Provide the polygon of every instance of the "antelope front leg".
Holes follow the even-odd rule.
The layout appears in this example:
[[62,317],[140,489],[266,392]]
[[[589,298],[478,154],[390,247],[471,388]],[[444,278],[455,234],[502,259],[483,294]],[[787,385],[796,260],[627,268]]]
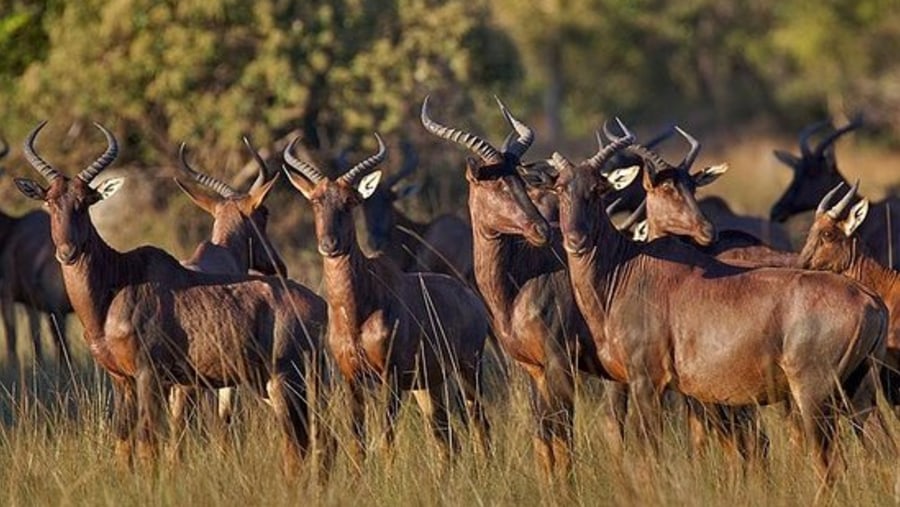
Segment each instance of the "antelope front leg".
[[[2,313],[3,325],[6,337],[7,352],[7,356],[11,369],[20,372],[20,376],[24,381],[24,374],[21,373],[17,351],[17,343],[14,302],[4,295],[0,303],[0,310]],[[24,388],[24,383],[21,384],[20,390]]]
[[395,431],[396,421],[400,411],[402,399],[402,393],[396,375],[389,375],[386,384],[387,391],[386,395],[387,399],[387,403],[385,415],[385,423],[383,445],[384,450],[388,455],[389,461],[393,462],[393,452],[395,437]]
[[641,440],[653,456],[658,456],[660,448],[660,438],[662,427],[659,393],[649,378],[640,378],[633,381],[629,384],[637,412],[639,432]]
[[35,357],[36,364],[43,369],[44,365],[44,357],[41,336],[40,316],[37,310],[29,306],[26,306],[26,311]]
[[121,469],[130,469],[132,462],[132,439],[137,417],[137,406],[134,385],[130,379],[113,376],[114,403],[113,414],[113,428],[115,436],[115,458],[118,465]]
[[169,446],[167,452],[167,459],[171,462],[176,462],[180,460],[182,444],[186,434],[186,411],[188,400],[188,392],[189,388],[182,386],[174,386],[170,389],[169,398],[169,434],[170,432]]
[[436,441],[443,460],[447,461],[456,455],[459,449],[459,442],[452,436],[446,401],[447,396],[445,383],[438,386],[433,386],[426,390],[418,390],[413,392],[419,406],[429,423],[433,435]]
[[351,426],[354,436],[354,441],[352,447],[352,460],[358,471],[361,471],[366,453],[365,403],[365,396],[364,387],[361,382],[352,380],[349,385],[349,404],[351,419]]
[[163,388],[158,377],[152,369],[144,366],[138,373],[135,382],[137,397],[137,413],[136,456],[145,465],[151,464],[156,460],[157,454],[158,432],[158,423],[163,395]]

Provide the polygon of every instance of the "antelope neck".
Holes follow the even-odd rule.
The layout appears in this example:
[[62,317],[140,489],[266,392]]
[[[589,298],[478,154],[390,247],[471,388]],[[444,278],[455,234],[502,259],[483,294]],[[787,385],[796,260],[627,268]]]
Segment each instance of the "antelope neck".
[[326,298],[332,315],[351,320],[351,324],[356,325],[368,314],[373,310],[374,306],[373,302],[377,301],[382,290],[376,273],[377,261],[368,259],[363,255],[358,245],[354,234],[351,239],[351,245],[347,253],[333,257],[323,256],[323,282],[325,286]]

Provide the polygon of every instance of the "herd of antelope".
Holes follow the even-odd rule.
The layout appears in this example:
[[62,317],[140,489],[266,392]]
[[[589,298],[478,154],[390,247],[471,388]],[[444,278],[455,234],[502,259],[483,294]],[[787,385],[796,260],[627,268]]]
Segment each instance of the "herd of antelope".
[[[727,164],[691,172],[701,144],[677,126],[643,145],[621,120],[604,126],[595,155],[577,161],[555,151],[549,158],[524,161],[536,134],[497,100],[510,131],[501,149],[477,135],[433,120],[428,96],[421,105],[421,123],[430,134],[465,148],[470,155],[460,170],[468,185],[469,222],[447,214],[427,223],[414,222],[393,206],[416,189],[400,182],[416,169],[416,153],[407,145],[402,170],[384,179],[379,168],[389,150],[377,133],[378,152],[352,165],[343,160],[322,168],[292,141],[283,151],[283,171],[273,171],[245,137],[244,142],[259,165],[259,176],[247,191],[240,191],[191,166],[184,144],[179,152],[183,175],[206,190],[175,180],[192,201],[213,217],[212,236],[183,261],[152,245],[120,253],[103,240],[88,211],[122,187],[121,177],[95,183],[119,153],[115,135],[98,123],[107,151],[72,178],[38,155],[35,143],[43,122],[24,141],[24,156],[45,182],[16,178],[20,192],[46,206],[18,218],[0,213],[0,294],[10,362],[17,362],[14,302],[27,308],[37,359],[41,361],[39,311],[49,314],[63,364],[69,359],[64,319],[73,311],[81,323],[91,356],[113,379],[115,454],[122,464],[156,459],[162,431],[159,414],[168,413],[171,451],[177,454],[190,401],[209,389],[218,389],[220,418],[230,420],[233,387],[240,385],[267,401],[284,431],[284,470],[294,472],[319,443],[326,468],[332,463],[336,438],[320,404],[331,393],[329,377],[340,376],[346,385],[352,440],[349,456],[357,466],[367,452],[366,405],[375,386],[386,392],[384,444],[390,449],[404,393],[411,390],[444,457],[451,460],[460,448],[451,431],[448,385],[454,385],[477,454],[491,455],[490,425],[484,406],[482,364],[487,340],[493,340],[530,379],[535,457],[545,478],[566,480],[572,469],[576,377],[582,372],[609,381],[604,428],[614,452],[621,453],[630,409],[638,439],[652,454],[659,446],[663,394],[683,396],[694,443],[713,433],[746,460],[766,457],[768,442],[756,411],[760,405],[783,404],[788,424],[812,451],[819,475],[828,484],[840,467],[835,439],[838,417],[845,417],[867,446],[896,449],[875,402],[880,391],[892,407],[900,407],[900,279],[894,265],[889,203],[870,204],[839,174],[833,143],[860,122],[834,129],[826,122],[802,130],[799,156],[775,152],[794,172],[794,181],[772,210],[772,222],[724,214],[722,201],[696,201],[695,190],[724,174]],[[291,278],[266,232],[268,213],[263,202],[282,172],[311,207],[324,272],[321,295]],[[815,207],[815,219],[801,253],[790,252],[779,222]],[[677,165],[664,160],[653,147],[675,133],[687,142],[687,152]],[[362,208],[368,238],[358,238],[353,216]],[[632,213],[618,229],[609,217],[614,207]],[[824,130],[822,141],[810,148],[810,137]]]

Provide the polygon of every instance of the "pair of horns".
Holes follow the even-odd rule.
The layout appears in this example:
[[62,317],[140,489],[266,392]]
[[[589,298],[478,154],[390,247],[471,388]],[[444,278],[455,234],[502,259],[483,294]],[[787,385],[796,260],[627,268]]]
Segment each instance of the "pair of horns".
[[430,117],[428,110],[430,96],[426,96],[422,104],[420,119],[423,125],[428,132],[436,136],[462,145],[480,157],[485,164],[498,164],[504,160],[504,153],[519,159],[533,144],[535,137],[534,131],[524,123],[514,117],[499,98],[495,98],[507,122],[513,130],[504,143],[502,150],[498,150],[485,140],[469,132],[441,125]]
[[844,182],[840,183],[827,193],[820,202],[816,210],[816,216],[820,216],[824,213],[834,220],[838,220],[856,194],[859,186],[859,180],[857,180],[839,202],[829,209],[829,205],[839,190],[844,186]]
[[845,126],[835,130],[825,137],[814,149],[809,147],[809,142],[810,138],[813,134],[830,125],[830,121],[826,120],[810,124],[801,131],[799,137],[799,142],[801,153],[804,158],[811,158],[820,156],[823,152],[841,136],[862,126],[863,122],[861,116],[856,116]]
[[[337,181],[352,186],[356,183],[358,179],[368,173],[387,158],[387,148],[383,140],[379,134],[375,133],[375,137],[378,143],[378,149],[377,153],[363,160],[352,167],[339,177]],[[293,154],[294,149],[296,145],[300,140],[300,136],[296,136],[284,150],[283,155],[285,161],[288,165],[302,174],[313,183],[318,183],[327,177],[312,163],[300,159]]]
[[[114,161],[118,153],[118,144],[113,134],[101,124],[95,122],[94,125],[105,135],[108,145],[106,151],[85,169],[78,174],[77,178],[87,183],[91,182],[94,178]],[[27,160],[32,166],[36,170],[49,182],[64,176],[56,169],[40,157],[35,150],[34,145],[37,136],[47,123],[46,119],[38,124],[27,137],[24,143],[24,153]]]
[[[619,137],[613,133],[607,124],[604,124],[603,130],[606,137],[610,140],[610,144],[604,146],[603,137],[597,132],[598,149],[597,153],[585,160],[584,164],[592,170],[597,171],[601,170],[608,160],[620,150],[626,147],[632,146],[636,138],[634,134],[630,131],[620,119],[616,117],[616,123],[623,134]],[[550,164],[558,169],[574,167],[574,164],[558,152],[554,152],[550,160]]]
[[[200,184],[216,192],[222,197],[227,199],[243,195],[224,182],[210,175],[201,172],[193,168],[187,160],[186,153],[186,144],[182,143],[179,149],[179,156],[182,170]],[[258,175],[248,192],[252,192],[263,186],[269,177],[270,171],[265,161],[258,151],[254,148],[251,142],[247,136],[243,136],[242,141],[257,162],[258,170]]]

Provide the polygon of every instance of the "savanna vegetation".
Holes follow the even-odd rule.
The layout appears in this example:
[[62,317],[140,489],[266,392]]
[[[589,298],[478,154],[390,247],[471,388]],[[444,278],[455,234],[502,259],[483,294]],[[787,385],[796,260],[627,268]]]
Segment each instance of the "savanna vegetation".
[[[675,121],[704,142],[703,160],[730,163],[731,171],[705,192],[723,195],[738,211],[764,215],[791,175],[770,154],[774,147],[796,151],[796,132],[804,125],[829,116],[839,122],[861,113],[866,127],[841,140],[836,153],[847,178],[862,177],[862,193],[874,198],[891,192],[900,181],[900,92],[900,4],[891,0],[722,2],[710,0],[554,0],[520,1],[352,0],[310,1],[0,0],[0,137],[13,147],[0,178],[0,209],[18,215],[33,206],[16,192],[9,176],[32,176],[19,147],[27,132],[43,119],[51,121],[39,142],[42,155],[70,175],[98,156],[105,145],[90,123],[97,120],[113,130],[123,146],[115,167],[128,177],[122,193],[96,209],[95,221],[113,246],[126,249],[150,242],[185,258],[209,230],[211,221],[175,188],[178,145],[185,141],[196,166],[237,186],[249,184],[257,170],[240,137],[249,135],[274,167],[280,165],[280,151],[297,132],[326,167],[343,149],[358,157],[373,151],[372,131],[381,132],[394,153],[387,166],[400,167],[399,141],[410,140],[419,152],[421,193],[401,204],[416,218],[452,211],[465,218],[464,153],[429,137],[419,125],[418,110],[426,93],[440,104],[441,115],[499,142],[507,130],[491,96],[498,95],[537,131],[535,158],[557,150],[577,156],[595,149],[593,133],[607,117],[620,116],[644,135]],[[777,408],[764,411],[773,451],[770,467],[738,472],[716,445],[701,458],[691,456],[680,417],[671,418],[660,460],[614,460],[597,427],[599,389],[591,381],[579,385],[575,479],[570,488],[545,488],[533,465],[527,388],[514,367],[508,394],[493,377],[488,411],[495,428],[494,456],[485,463],[466,450],[452,467],[436,461],[418,413],[405,408],[392,461],[375,453],[359,476],[342,456],[330,482],[286,481],[280,475],[275,424],[261,405],[246,396],[229,439],[198,429],[191,433],[182,464],[123,472],[114,465],[109,424],[110,386],[79,340],[80,325],[70,318],[75,373],[31,368],[24,387],[15,372],[0,371],[0,503],[7,505],[251,504],[578,504],[793,505],[812,502],[819,484],[806,456],[794,452]],[[296,278],[317,288],[320,267],[308,205],[281,183],[269,198],[269,233]],[[888,504],[900,499],[900,473],[895,462],[864,452],[857,441],[844,437],[847,472],[823,500],[830,503]],[[29,358],[28,340],[21,338],[19,355]]]

